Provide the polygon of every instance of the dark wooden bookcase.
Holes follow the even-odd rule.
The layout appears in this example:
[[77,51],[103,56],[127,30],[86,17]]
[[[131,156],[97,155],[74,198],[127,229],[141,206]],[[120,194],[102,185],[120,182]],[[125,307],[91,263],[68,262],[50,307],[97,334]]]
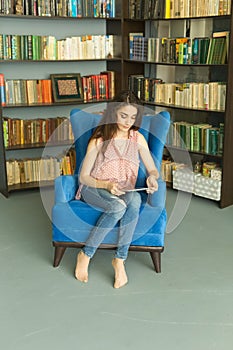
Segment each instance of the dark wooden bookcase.
[[[167,109],[172,115],[177,111],[185,110],[193,115],[193,120],[197,122],[203,120],[216,120],[224,123],[224,148],[222,157],[205,154],[204,157],[205,161],[215,161],[220,162],[222,169],[222,177],[221,198],[219,202],[220,208],[224,208],[233,204],[233,184],[232,180],[233,166],[232,147],[233,149],[233,96],[232,94],[233,88],[233,22],[232,15],[220,16],[212,16],[213,24],[213,31],[230,30],[229,43],[229,49],[228,64],[220,65],[184,65],[164,63],[154,63],[142,61],[137,61],[129,60],[129,55],[128,34],[131,32],[142,32],[149,36],[153,36],[153,32],[148,32],[148,28],[152,22],[156,22],[158,26],[165,23],[170,22],[170,25],[179,26],[179,22],[186,20],[194,21],[199,18],[186,18],[167,19],[163,18],[147,19],[129,19],[128,12],[129,0],[123,4],[122,34],[124,43],[123,48],[122,86],[126,88],[128,85],[128,77],[132,74],[143,74],[148,77],[148,67],[151,65],[156,66],[157,72],[161,66],[165,66],[168,70],[175,67],[175,70],[178,66],[180,72],[183,69],[196,69],[194,68],[208,69],[208,77],[209,81],[213,81],[220,76],[226,81],[227,85],[226,107],[224,112],[202,111],[163,104],[149,103],[154,109],[161,108]],[[207,22],[211,16],[201,18]],[[183,150],[176,150],[182,152]]]

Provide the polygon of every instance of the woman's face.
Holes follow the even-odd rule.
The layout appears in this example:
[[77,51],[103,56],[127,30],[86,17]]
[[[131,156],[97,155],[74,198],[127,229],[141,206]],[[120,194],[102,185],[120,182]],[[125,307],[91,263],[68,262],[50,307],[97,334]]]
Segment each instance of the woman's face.
[[134,124],[136,120],[137,115],[137,111],[138,112],[136,107],[131,105],[127,105],[120,107],[120,108],[117,112],[117,121],[118,130],[121,131],[125,132],[130,130],[130,129]]

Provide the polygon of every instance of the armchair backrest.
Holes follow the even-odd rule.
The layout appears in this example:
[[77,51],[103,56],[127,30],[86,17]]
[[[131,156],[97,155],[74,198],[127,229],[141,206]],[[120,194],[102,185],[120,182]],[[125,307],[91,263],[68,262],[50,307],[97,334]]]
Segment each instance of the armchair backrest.
[[[141,127],[139,131],[143,134],[148,143],[151,152],[158,170],[160,170],[163,153],[164,146],[166,142],[167,133],[170,125],[170,115],[168,111],[163,111],[155,115],[145,116],[143,117]],[[76,159],[76,163],[75,174],[78,175],[80,171],[84,156],[85,156],[88,142],[92,134],[94,129],[98,124],[101,118],[101,115],[91,113],[78,109],[72,109],[70,115],[70,119],[74,136],[75,141]],[[140,187],[145,185],[146,172],[142,163],[140,167],[136,186]]]

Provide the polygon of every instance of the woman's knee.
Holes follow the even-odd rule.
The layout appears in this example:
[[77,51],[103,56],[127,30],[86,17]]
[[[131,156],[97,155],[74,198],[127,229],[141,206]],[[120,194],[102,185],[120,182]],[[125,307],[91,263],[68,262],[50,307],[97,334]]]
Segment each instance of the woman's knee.
[[123,215],[127,208],[127,206],[124,200],[116,196],[113,197],[111,203],[109,203],[109,208],[108,206],[107,212],[113,215],[119,215],[121,217]]

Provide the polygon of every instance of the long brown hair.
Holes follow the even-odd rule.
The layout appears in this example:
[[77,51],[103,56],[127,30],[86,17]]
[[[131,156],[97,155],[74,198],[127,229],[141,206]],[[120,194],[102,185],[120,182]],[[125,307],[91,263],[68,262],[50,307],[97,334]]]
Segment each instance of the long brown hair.
[[102,152],[105,151],[109,142],[113,137],[117,130],[117,112],[121,107],[129,105],[136,107],[137,111],[135,122],[130,129],[133,130],[138,130],[140,127],[142,119],[143,108],[140,99],[132,91],[128,90],[123,90],[114,98],[113,102],[109,102],[107,108],[104,112],[103,116],[100,121],[100,122],[94,131],[90,139],[90,140],[95,139],[102,138],[103,142]]

